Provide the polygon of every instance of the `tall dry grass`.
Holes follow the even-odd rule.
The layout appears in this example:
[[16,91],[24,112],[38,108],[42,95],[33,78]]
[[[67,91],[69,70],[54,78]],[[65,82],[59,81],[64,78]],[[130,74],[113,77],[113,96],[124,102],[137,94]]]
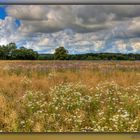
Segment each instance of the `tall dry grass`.
[[[119,132],[130,131],[140,131],[140,122],[137,118],[140,114],[140,107],[139,103],[134,104],[134,102],[140,99],[140,91],[139,87],[140,79],[140,62],[138,61],[131,62],[127,61],[70,61],[0,61],[0,105],[1,103],[0,111],[1,109],[0,118],[0,130],[6,132],[16,132],[23,131],[27,132],[40,131],[42,132],[47,131],[64,131],[81,131],[85,130],[98,131],[115,131]],[[105,122],[101,124],[99,120],[94,115],[99,113],[93,111],[100,107],[99,111],[102,111],[103,113],[108,112],[108,108],[104,105],[108,105],[112,106],[111,102],[115,102],[111,99],[110,104],[105,102],[108,98],[111,98],[112,95],[106,96],[101,95],[102,98],[100,98],[94,102],[85,100],[85,96],[87,95],[91,98],[94,98],[95,94],[107,94],[109,89],[111,93],[112,93],[114,98],[119,98],[124,103],[123,108],[120,112],[126,111],[130,115],[127,111],[127,106],[131,111],[134,106],[136,106],[136,112],[135,110],[131,112],[131,115],[134,115],[134,118],[126,116],[127,120],[123,119],[125,128],[119,124],[116,124],[116,126],[112,126],[111,121],[107,120],[107,116]],[[82,102],[78,99],[81,97],[84,103],[91,107],[92,111],[85,110],[86,106],[80,104],[77,108],[70,111],[65,110],[65,106],[62,104],[58,104],[55,99],[53,99],[52,95],[62,102],[70,97],[71,102],[67,103]],[[81,117],[78,122],[72,121],[74,114],[73,114],[75,110]],[[122,97],[119,93],[123,94],[127,96],[132,94],[136,99],[131,101],[129,97]],[[127,128],[131,126],[126,124],[125,124],[130,118],[132,123],[132,121],[136,121],[130,129]],[[112,82],[119,87],[117,92],[112,85]],[[54,107],[53,102],[58,109],[63,107],[62,111],[58,112]],[[97,103],[103,100],[104,102],[104,104]],[[75,86],[80,83],[81,87],[77,87]],[[99,125],[95,128],[92,126],[96,124]],[[51,116],[60,114],[55,118]],[[89,105],[95,104],[95,108]],[[119,104],[117,109],[122,108]],[[116,115],[113,111],[112,116]],[[66,117],[67,117],[65,121],[62,120]],[[105,86],[104,83],[109,83]],[[74,95],[78,93],[81,95]],[[65,99],[58,99],[63,97]],[[73,104],[72,104],[72,106],[78,106]],[[113,89],[110,89],[111,85]],[[40,102],[37,105],[36,102]],[[51,107],[54,110],[50,110]],[[111,115],[109,118],[111,119]],[[77,120],[79,119],[75,117]],[[58,122],[56,118],[58,118]]]

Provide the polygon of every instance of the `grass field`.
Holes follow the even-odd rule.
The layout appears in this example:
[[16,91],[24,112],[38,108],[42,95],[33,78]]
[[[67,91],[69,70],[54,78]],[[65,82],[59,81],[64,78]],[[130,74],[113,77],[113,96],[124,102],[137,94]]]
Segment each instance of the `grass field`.
[[140,132],[140,61],[0,61],[0,131],[3,132],[86,132],[90,131],[95,132]]

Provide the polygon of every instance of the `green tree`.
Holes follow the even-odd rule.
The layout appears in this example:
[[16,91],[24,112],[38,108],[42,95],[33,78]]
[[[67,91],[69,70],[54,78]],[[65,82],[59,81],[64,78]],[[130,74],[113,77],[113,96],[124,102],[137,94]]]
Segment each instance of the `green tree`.
[[0,59],[11,59],[11,55],[12,51],[16,49],[16,44],[14,43],[9,43],[9,44],[1,46],[0,47]]
[[91,56],[87,56],[86,60],[93,60],[93,57]]
[[56,48],[55,51],[54,56],[56,60],[64,60],[68,58],[68,50],[67,50],[63,47],[58,47],[60,48]]
[[17,49],[12,52],[12,59],[25,60],[34,60],[38,58],[38,53],[32,50],[33,49],[28,49],[24,47],[20,47],[22,48]]

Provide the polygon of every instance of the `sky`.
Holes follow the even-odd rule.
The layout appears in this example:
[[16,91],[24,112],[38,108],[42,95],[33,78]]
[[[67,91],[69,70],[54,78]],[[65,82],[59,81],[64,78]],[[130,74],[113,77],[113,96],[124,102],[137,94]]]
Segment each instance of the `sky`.
[[41,53],[53,53],[56,48],[60,46],[64,46],[71,54],[92,53],[99,53],[103,52],[116,53],[140,53],[140,5],[7,5],[5,6],[0,6],[0,45],[5,45],[11,42],[15,42],[18,47],[24,47],[33,49]]

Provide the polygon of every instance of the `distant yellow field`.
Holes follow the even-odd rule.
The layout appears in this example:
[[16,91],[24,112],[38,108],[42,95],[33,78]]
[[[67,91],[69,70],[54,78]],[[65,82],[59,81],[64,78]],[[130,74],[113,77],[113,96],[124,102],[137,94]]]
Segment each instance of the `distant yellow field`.
[[85,132],[89,131],[96,132],[140,132],[140,61],[0,61],[0,131],[3,132]]

